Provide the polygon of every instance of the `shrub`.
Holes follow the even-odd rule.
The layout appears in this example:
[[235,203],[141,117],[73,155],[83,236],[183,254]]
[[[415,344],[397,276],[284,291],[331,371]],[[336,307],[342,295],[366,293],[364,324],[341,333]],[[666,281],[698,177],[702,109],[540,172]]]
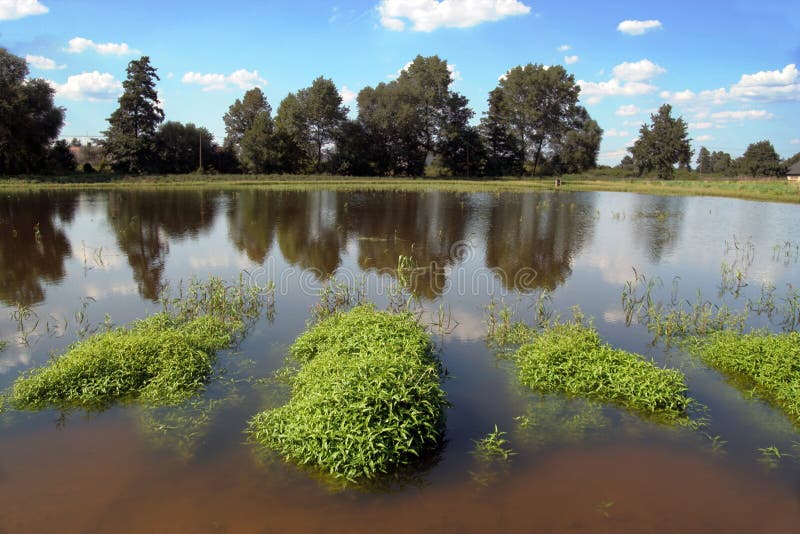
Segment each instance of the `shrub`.
[[257,414],[250,422],[249,432],[254,440],[292,461],[353,482],[380,477],[417,461],[438,446],[443,435],[445,395],[440,385],[441,366],[433,354],[430,337],[410,313],[377,312],[372,306],[363,305],[346,312],[339,312],[320,322],[298,338],[290,350],[292,358],[302,366],[291,379],[292,396],[286,405]]

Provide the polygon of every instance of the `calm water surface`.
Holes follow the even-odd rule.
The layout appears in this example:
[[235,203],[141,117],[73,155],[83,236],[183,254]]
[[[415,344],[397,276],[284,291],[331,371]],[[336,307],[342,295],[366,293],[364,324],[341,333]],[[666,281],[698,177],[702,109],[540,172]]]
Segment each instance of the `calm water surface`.
[[[620,292],[636,271],[664,282],[656,291],[667,301],[702,297],[740,309],[747,298],[758,299],[765,284],[774,284],[777,302],[800,283],[800,207],[728,199],[668,197],[610,193],[467,193],[200,191],[112,191],[2,194],[0,205],[0,334],[9,344],[0,355],[0,388],[7,389],[21,372],[43,363],[75,340],[78,330],[98,328],[107,314],[119,326],[158,310],[158,294],[191,278],[215,275],[232,281],[244,271],[251,283],[276,282],[275,315],[261,318],[239,348],[221,353],[215,378],[203,394],[179,408],[152,409],[123,405],[102,413],[3,413],[0,423],[0,532],[111,531],[263,532],[268,531],[424,531],[747,532],[796,532],[800,530],[800,463],[787,456],[773,470],[761,463],[758,449],[773,445],[790,454],[800,432],[778,411],[736,389],[726,379],[677,349],[654,343],[645,325],[627,325]],[[403,481],[372,491],[338,490],[302,471],[265,457],[245,442],[243,430],[252,414],[286,401],[286,391],[268,378],[283,365],[286,349],[305,327],[321,286],[331,279],[364,284],[371,299],[382,305],[399,255],[412,256],[420,268],[412,283],[430,320],[442,306],[449,327],[435,339],[449,376],[445,383],[449,401],[446,442],[440,457]],[[550,309],[567,315],[578,304],[608,342],[685,372],[692,396],[707,406],[708,427],[701,431],[667,429],[607,406],[526,392],[516,384],[512,366],[485,345],[485,308],[493,298],[515,308],[520,318],[533,319],[533,304],[544,290],[551,295]],[[482,466],[471,453],[474,440],[486,435],[497,424],[518,454],[506,465]],[[722,262],[741,272],[746,283],[738,291],[720,291]],[[781,317],[752,317],[750,325],[780,330]],[[726,442],[721,453],[711,446],[714,436]]]

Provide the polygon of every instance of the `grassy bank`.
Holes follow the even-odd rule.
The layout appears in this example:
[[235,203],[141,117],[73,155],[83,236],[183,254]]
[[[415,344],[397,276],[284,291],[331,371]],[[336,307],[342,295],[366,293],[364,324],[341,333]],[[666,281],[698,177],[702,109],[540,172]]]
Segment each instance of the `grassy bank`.
[[292,396],[288,403],[278,408],[260,413],[251,420],[249,431],[254,440],[291,461],[352,481],[376,478],[418,461],[428,452],[437,448],[443,435],[445,397],[440,385],[440,367],[432,352],[430,337],[409,313],[394,314],[376,311],[372,306],[359,306],[346,313],[339,312],[320,322],[298,338],[291,348],[291,356],[301,367],[291,378]]
[[279,190],[310,190],[317,189],[348,190],[383,190],[416,191],[436,190],[460,192],[485,191],[553,191],[557,190],[576,191],[612,191],[667,195],[699,195],[729,197],[755,200],[800,203],[800,184],[785,180],[708,178],[701,180],[687,173],[674,180],[666,181],[644,178],[627,178],[617,172],[596,172],[562,177],[562,185],[557,189],[553,178],[520,179],[513,177],[490,180],[410,178],[353,177],[297,175],[176,175],[161,176],[77,175],[62,177],[35,177],[0,180],[0,190],[12,191],[23,189],[72,188],[89,189],[122,188],[200,187],[229,189],[251,187]]
[[706,363],[732,378],[735,384],[745,391],[750,391],[780,407],[795,423],[800,424],[800,333],[775,334],[766,332],[756,332],[745,334],[732,331],[721,331],[695,339],[690,350]]
[[534,336],[531,342],[522,346],[514,356],[520,381],[523,385],[543,393],[563,393],[572,396],[613,403],[635,412],[667,422],[688,422],[686,412],[691,400],[686,395],[687,388],[684,376],[680,371],[660,368],[638,355],[615,349],[601,342],[597,332],[594,328],[575,323],[561,323],[546,327]]

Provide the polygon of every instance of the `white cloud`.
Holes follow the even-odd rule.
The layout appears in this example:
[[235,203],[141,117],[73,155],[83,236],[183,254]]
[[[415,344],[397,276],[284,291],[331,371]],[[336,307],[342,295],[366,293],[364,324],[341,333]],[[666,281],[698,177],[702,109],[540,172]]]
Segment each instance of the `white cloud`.
[[708,134],[704,134],[697,137],[695,140],[699,142],[704,142],[713,140],[714,138],[713,136]]
[[579,56],[575,55],[564,56],[564,60],[567,65],[571,65],[577,63],[579,60]]
[[790,144],[795,145],[800,145],[800,138],[795,138],[790,141]]
[[581,94],[587,96],[589,105],[598,103],[604,98],[608,96],[637,96],[652,93],[658,88],[650,84],[639,82],[630,82],[622,83],[616,79],[612,79],[606,82],[588,82],[581,80],[577,82],[581,89]]
[[430,32],[439,28],[466,28],[490,21],[497,21],[507,17],[528,14],[532,9],[518,0],[382,0],[377,8],[380,16],[381,25],[393,31],[403,31],[406,27],[405,19],[412,24],[411,31]]
[[560,52],[564,52],[568,51],[572,49],[572,46],[567,44],[565,44],[560,46],[556,49]]
[[780,85],[786,85],[794,83],[798,78],[798,71],[795,64],[789,64],[780,71],[763,71],[753,74],[747,74],[743,75],[737,85],[743,87],[771,86]]
[[64,69],[67,65],[57,65],[54,60],[43,56],[33,55],[26,55],[25,58],[26,62],[35,68],[42,70],[57,70]]
[[64,50],[71,53],[81,53],[87,51],[94,51],[103,55],[127,55],[141,53],[138,50],[130,48],[127,43],[96,43],[92,40],[81,37],[75,37],[68,42],[68,47]]
[[775,116],[765,110],[739,110],[737,111],[725,111],[712,113],[711,118],[715,120],[719,120],[723,121],[728,120],[748,120],[771,119]]
[[0,20],[16,20],[27,16],[40,15],[48,13],[49,9],[37,0],[0,0]]
[[624,20],[617,25],[617,30],[628,35],[632,35],[634,36],[641,35],[649,31],[657,29],[662,29],[662,23],[658,20]]
[[690,122],[689,124],[689,128],[692,129],[702,130],[703,129],[709,129],[713,127],[714,126],[712,122]]
[[204,92],[223,90],[228,88],[232,85],[245,90],[263,86],[267,84],[267,80],[260,77],[257,70],[249,71],[243,69],[239,69],[228,75],[216,73],[210,73],[204,74],[193,72],[188,72],[183,75],[182,80],[183,83],[199,85],[203,87]]
[[357,93],[351,90],[346,86],[342,86],[342,88],[338,91],[342,99],[343,103],[348,104],[352,103],[357,98]]
[[631,134],[628,133],[630,132],[625,131],[621,131],[614,128],[611,129],[604,132],[604,135],[610,137],[625,137]]
[[620,116],[631,116],[635,115],[641,111],[638,107],[632,104],[627,105],[622,105],[616,110],[615,115]]
[[613,72],[614,77],[620,80],[634,82],[641,82],[646,81],[666,72],[666,69],[654,63],[647,59],[644,59],[637,62],[624,62],[614,67]]
[[447,68],[450,73],[452,81],[457,81],[462,79],[462,76],[460,72],[456,70],[456,65],[454,64],[448,64]]
[[84,100],[93,101],[112,100],[120,94],[122,89],[122,85],[120,81],[116,80],[112,74],[93,71],[69,76],[66,83],[62,84],[54,82],[50,82],[56,91],[57,95],[72,100]]
[[628,151],[625,147],[621,149],[608,151],[600,153],[598,157],[598,162],[602,164],[610,165],[619,163],[621,159],[628,155]]
[[693,91],[686,89],[686,90],[678,92],[673,93],[668,91],[662,91],[660,94],[661,98],[667,100],[671,100],[677,102],[689,102],[695,99],[697,95]]

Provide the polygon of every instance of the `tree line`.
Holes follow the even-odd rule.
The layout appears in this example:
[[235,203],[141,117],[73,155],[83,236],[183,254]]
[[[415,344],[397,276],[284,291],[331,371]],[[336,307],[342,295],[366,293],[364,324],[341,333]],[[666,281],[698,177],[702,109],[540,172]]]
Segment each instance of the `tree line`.
[[[596,167],[603,130],[578,101],[580,88],[564,67],[529,64],[508,70],[488,96],[488,109],[476,126],[471,123],[475,114],[465,97],[452,89],[453,79],[447,62],[436,56],[417,56],[394,80],[362,89],[357,96],[357,115],[352,119],[333,80],[318,76],[309,86],[285,96],[275,112],[260,88],[250,89],[232,103],[224,115],[225,137],[220,145],[205,127],[166,120],[158,99],[158,74],[147,55],[128,63],[122,94],[101,138],[88,143],[56,141],[64,120],[64,109],[53,105],[54,89],[43,79],[29,79],[26,61],[0,47],[0,174],[48,173],[61,174],[74,171],[79,159],[84,172],[100,171],[133,174],[209,172],[242,173],[336,174],[358,176],[415,176],[430,175],[474,177],[548,175],[583,172]],[[665,104],[640,131],[640,136],[620,166],[640,175],[655,172],[661,178],[671,178],[674,166],[689,168],[692,155],[685,121],[671,117],[671,107]],[[702,148],[698,160],[698,172],[725,167],[778,175],[785,165],[739,164]],[[744,159],[762,161],[754,156]]]

